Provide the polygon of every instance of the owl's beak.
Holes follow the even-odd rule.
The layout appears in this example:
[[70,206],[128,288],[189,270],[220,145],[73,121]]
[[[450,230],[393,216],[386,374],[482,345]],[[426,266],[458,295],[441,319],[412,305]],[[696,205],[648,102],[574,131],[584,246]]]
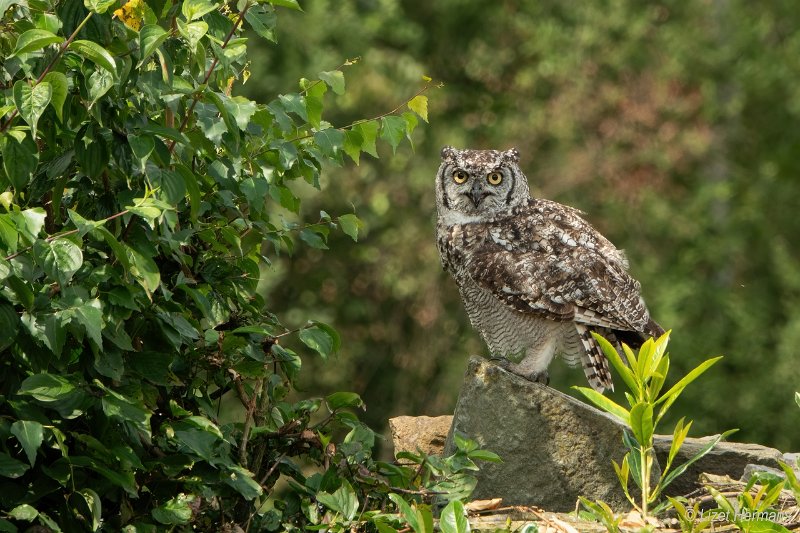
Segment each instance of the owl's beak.
[[484,191],[480,180],[475,180],[469,192],[465,194],[469,197],[476,208],[478,207],[481,202],[489,193]]

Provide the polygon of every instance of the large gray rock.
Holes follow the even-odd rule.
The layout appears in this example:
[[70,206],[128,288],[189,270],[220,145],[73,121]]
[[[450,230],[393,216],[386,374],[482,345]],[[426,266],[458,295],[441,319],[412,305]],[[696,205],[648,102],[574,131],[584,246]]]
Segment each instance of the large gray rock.
[[535,505],[551,511],[574,511],[578,496],[603,500],[620,512],[631,508],[621,489],[611,463],[612,459],[619,463],[625,453],[622,441],[623,426],[606,414],[571,397],[546,386],[523,379],[481,358],[474,357],[470,360],[454,415],[453,425],[445,450],[445,455],[453,452],[452,432],[457,431],[476,441],[483,447],[500,455],[504,461],[500,464],[482,463],[477,487],[473,495],[474,499],[503,498],[504,505]]

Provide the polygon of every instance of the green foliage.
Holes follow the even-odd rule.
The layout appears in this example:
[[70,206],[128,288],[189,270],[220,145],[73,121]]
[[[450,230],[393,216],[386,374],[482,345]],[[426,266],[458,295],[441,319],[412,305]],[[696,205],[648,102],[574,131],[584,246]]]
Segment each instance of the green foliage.
[[[669,354],[665,352],[669,341],[669,331],[657,339],[647,339],[636,354],[624,343],[625,362],[612,345],[600,335],[592,333],[609,361],[622,378],[628,389],[625,395],[630,407],[627,409],[592,389],[585,387],[574,387],[596,405],[617,418],[631,430],[623,433],[623,442],[628,450],[620,465],[613,461],[614,469],[627,498],[646,521],[649,513],[657,514],[668,503],[652,508],[660,499],[662,491],[692,464],[712,450],[719,441],[735,431],[728,431],[714,438],[691,459],[673,469],[673,463],[693,423],[684,424],[684,418],[680,419],[674,428],[670,450],[659,480],[652,482],[655,463],[654,437],[659,423],[685,388],[721,358],[717,357],[704,361],[662,394],[670,364]],[[629,490],[631,478],[641,492],[641,499],[636,501]]]
[[686,505],[685,498],[674,498],[667,496],[671,506],[676,512],[682,533],[699,533],[708,529],[713,520],[709,515],[704,517],[700,509],[700,503],[696,502],[691,508]]
[[[303,317],[299,327],[284,325],[257,289],[270,266],[303,246],[325,250],[335,232],[357,241],[364,224],[351,212],[308,219],[300,213],[301,198],[321,187],[322,168],[344,164],[344,153],[357,162],[362,151],[376,156],[376,139],[385,139],[394,151],[418,124],[417,115],[427,120],[426,85],[394,111],[337,128],[323,118],[329,87],[337,96],[345,92],[343,66],[300,81],[299,89],[257,102],[236,94],[248,76],[247,28],[274,41],[277,7],[300,8],[295,0],[227,4],[197,0],[179,2],[87,0],[83,3],[10,2],[0,12],[0,167],[0,346],[3,376],[0,388],[0,507],[4,531],[36,522],[54,530],[146,530],[176,526],[207,530],[239,526],[268,531],[321,525],[324,517],[348,524],[379,508],[391,508],[394,487],[423,495],[411,470],[371,458],[376,434],[356,417],[365,402],[350,391],[299,400],[297,381],[304,363],[317,356],[326,361],[343,347],[339,334],[328,324]],[[463,471],[490,457],[472,448],[447,459],[422,458],[429,488],[456,498],[469,494]]]
[[578,513],[583,519],[600,522],[604,526],[609,533],[619,533],[622,520],[622,516],[617,516],[607,503],[601,501],[593,502],[581,496],[578,500],[584,509]]
[[756,483],[758,477],[754,476],[748,483],[742,492],[737,495],[735,502],[731,502],[728,498],[713,487],[706,487],[719,507],[713,513],[733,524],[741,531],[748,533],[765,532],[788,533],[788,529],[770,518],[777,517],[778,512],[773,506],[778,500],[784,485],[783,480],[770,480],[773,482],[759,483],[755,494],[751,494],[751,489]]

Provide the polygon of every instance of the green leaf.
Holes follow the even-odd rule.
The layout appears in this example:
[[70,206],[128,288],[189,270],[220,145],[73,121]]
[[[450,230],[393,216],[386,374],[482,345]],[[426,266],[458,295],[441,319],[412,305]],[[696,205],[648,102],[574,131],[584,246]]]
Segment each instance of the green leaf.
[[84,0],[84,6],[89,10],[96,13],[101,14],[105,13],[108,9],[116,3],[116,0]]
[[38,240],[34,243],[34,254],[37,264],[39,264],[50,279],[58,282],[62,287],[67,285],[75,273],[83,265],[83,255],[80,247],[70,240],[66,238],[61,238],[50,241]]
[[452,500],[441,512],[439,524],[442,533],[469,533],[471,530],[469,522],[467,518],[463,503],[458,500]]
[[488,450],[477,449],[472,451],[468,452],[468,457],[473,460],[480,460],[488,462],[497,463],[502,463],[502,458],[495,453]]
[[378,156],[376,145],[376,140],[378,135],[380,123],[375,120],[370,120],[370,121],[359,123],[352,129],[360,134],[362,139],[361,150],[377,158]]
[[791,533],[791,531],[782,525],[767,519],[755,519],[753,520],[742,520],[738,525],[742,531],[749,533]]
[[86,333],[98,348],[102,348],[102,334],[103,320],[102,305],[99,299],[93,299],[77,307],[71,308],[80,324],[84,326]]
[[795,400],[798,406],[800,406],[800,392],[796,392],[795,395]]
[[735,429],[732,429],[714,437],[694,456],[684,463],[676,468],[664,477],[659,483],[662,490],[668,486],[675,479],[683,473],[694,463],[703,457],[711,451],[717,443],[739,430]]
[[409,101],[407,105],[410,109],[416,113],[426,122],[428,122],[428,100],[427,96],[421,95],[417,95]]
[[415,511],[408,503],[404,501],[400,495],[395,493],[389,493],[388,497],[397,507],[399,512],[411,528],[416,532],[420,532],[421,524]]
[[360,228],[363,228],[364,224],[355,214],[346,214],[338,217],[338,223],[342,231],[347,235],[351,237],[353,241],[358,241],[358,232]]
[[[11,304],[4,302],[0,302],[0,350],[3,350],[12,344],[15,340],[20,323],[19,316]],[[5,266],[0,259],[0,270],[4,270]],[[0,275],[0,283],[5,278]]]
[[321,72],[319,75],[319,79],[325,82],[333,90],[335,94],[340,95],[344,94],[345,90],[345,80],[343,72],[339,70]]
[[253,500],[261,495],[263,491],[262,487],[258,483],[254,478],[254,474],[248,470],[239,466],[231,466],[226,469],[228,470],[220,473],[224,476],[225,483],[229,485],[248,501]]
[[314,140],[317,145],[325,156],[334,160],[340,160],[344,142],[344,133],[338,129],[328,128],[314,133]]
[[655,403],[655,405],[663,403],[659,411],[656,421],[660,420],[687,385],[696,379],[715,363],[723,358],[720,356],[706,360],[692,370],[677,383],[661,396]]
[[15,459],[6,453],[0,451],[0,476],[14,479],[23,475],[30,467],[24,463]]
[[35,508],[28,504],[21,504],[12,509],[8,514],[12,518],[16,520],[32,521],[39,516],[39,512]]
[[[176,19],[179,34],[188,41],[189,45],[192,50],[196,49],[199,42],[206,34],[208,31],[208,24],[203,21],[198,21],[187,23],[180,19]],[[248,12],[248,15],[253,9],[252,7]]]
[[629,416],[630,426],[636,439],[641,446],[647,447],[651,444],[653,436],[653,404],[641,402],[634,405],[629,412]]
[[65,398],[71,394],[75,389],[75,385],[66,378],[61,376],[47,373],[40,373],[27,377],[21,384],[18,394],[31,396],[37,400],[43,402],[54,402]]
[[335,411],[344,408],[363,408],[365,404],[358,394],[351,392],[336,392],[326,397],[325,401],[327,406],[330,411]]
[[35,28],[36,29],[30,29],[21,34],[17,40],[14,51],[11,56],[33,52],[41,49],[49,45],[63,42],[64,38],[54,34],[47,30]]
[[277,6],[285,7],[296,10],[302,11],[302,9],[297,1],[298,0],[266,0],[271,4]]
[[69,45],[68,49],[93,62],[93,63],[109,72],[114,79],[117,79],[116,65],[115,60],[107,50],[95,42],[87,40],[75,40]]
[[130,147],[140,166],[140,170],[144,171],[145,165],[150,155],[155,147],[155,140],[152,135],[132,134],[128,134],[127,139]]
[[50,103],[54,109],[57,116],[60,121],[63,121],[63,106],[66,100],[68,94],[69,88],[67,77],[63,73],[59,72],[51,71],[43,79],[43,81],[49,83],[52,88],[52,95]]
[[342,515],[345,519],[349,521],[354,519],[358,513],[359,503],[357,496],[354,490],[347,480],[345,479],[340,487],[332,494],[325,492],[318,492],[316,496],[317,501],[332,510]]
[[328,247],[325,241],[325,236],[319,232],[313,230],[309,228],[306,228],[301,231],[299,235],[300,239],[313,248],[327,250]]
[[594,390],[586,387],[579,387],[575,386],[573,389],[577,390],[598,407],[602,410],[618,418],[624,425],[629,426],[630,418],[629,413],[626,409]]
[[151,257],[144,255],[133,249],[123,244],[126,248],[127,255],[131,266],[130,271],[136,280],[147,292],[150,296],[160,286],[160,272],[155,262]]
[[604,354],[616,370],[621,376],[625,382],[629,390],[638,394],[639,386],[633,372],[622,360],[616,349],[612,346],[610,342],[600,335],[595,332],[590,332],[599,345]]
[[140,29],[139,36],[139,40],[140,58],[139,65],[143,65],[146,60],[170,37],[170,33],[165,30],[160,26],[156,24],[147,24]]
[[223,101],[225,109],[235,121],[236,125],[241,132],[246,130],[254,113],[258,110],[256,103],[242,96],[226,97]]
[[188,495],[181,493],[154,509],[151,514],[155,520],[162,524],[184,524],[188,523],[192,516],[192,510],[190,504],[195,500],[196,496],[192,494]]
[[1,138],[2,142],[2,148],[3,168],[7,177],[16,191],[25,190],[37,169],[39,158],[39,153],[38,146],[29,135],[23,133],[21,137],[10,135],[5,135]]
[[260,36],[272,42],[277,42],[275,32],[277,17],[274,8],[266,6],[262,4],[255,4],[245,13],[245,19],[250,25],[253,30]]
[[50,83],[43,81],[32,87],[25,81],[19,80],[14,84],[13,91],[13,98],[20,115],[31,128],[32,137],[36,138],[36,129],[38,121],[40,117],[50,102],[53,94],[53,90]]
[[398,146],[406,134],[406,129],[407,125],[406,120],[402,117],[392,115],[381,118],[381,138],[388,142],[392,148],[394,154]]
[[684,416],[676,424],[674,431],[666,464],[664,467],[662,474],[665,474],[669,469],[674,459],[688,434],[692,424],[692,420],[684,426]]
[[43,427],[41,423],[35,421],[23,420],[17,420],[11,426],[11,432],[19,441],[25,452],[31,466],[34,466],[36,460],[37,452],[43,441]]
[[183,2],[181,9],[182,13],[187,20],[188,21],[192,21],[201,17],[217,9],[220,3],[207,0],[188,0]]
[[333,354],[334,341],[328,332],[316,326],[312,326],[312,327],[301,329],[299,333],[299,338],[305,345],[319,353],[324,359],[326,359]]
[[91,513],[92,523],[91,531],[99,531],[102,523],[102,508],[101,497],[93,490],[88,488],[84,488],[76,491],[76,494],[80,495],[84,500]]
[[344,131],[345,136],[343,148],[345,153],[351,158],[356,165],[359,165],[360,161],[360,156],[364,142],[364,140],[360,132],[353,129]]
[[132,425],[147,436],[149,438],[151,435],[150,420],[152,413],[142,404],[126,397],[106,387],[100,381],[96,380],[93,383],[105,393],[101,401],[103,411],[107,416]]
[[327,90],[327,86],[323,83],[316,83],[307,90],[305,100],[307,114],[309,122],[314,128],[319,128],[322,120],[323,104],[323,97]]

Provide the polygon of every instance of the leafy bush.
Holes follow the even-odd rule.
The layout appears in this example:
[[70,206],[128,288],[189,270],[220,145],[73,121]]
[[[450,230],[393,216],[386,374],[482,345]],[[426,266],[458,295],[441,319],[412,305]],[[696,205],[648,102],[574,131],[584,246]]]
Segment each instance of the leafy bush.
[[[630,407],[626,408],[588,387],[574,387],[596,405],[621,421],[630,430],[623,433],[623,441],[628,451],[619,465],[613,461],[614,468],[626,497],[646,521],[650,514],[656,514],[669,505],[668,501],[653,507],[659,500],[664,489],[693,463],[708,453],[719,441],[737,430],[727,431],[713,438],[692,458],[673,469],[673,462],[692,426],[692,422],[684,423],[684,418],[680,419],[674,428],[670,450],[659,479],[654,479],[655,459],[654,439],[659,423],[685,388],[721,358],[716,356],[701,363],[666,391],[662,392],[670,366],[669,354],[665,352],[669,341],[669,333],[643,343],[637,355],[624,343],[625,362],[612,345],[602,336],[592,333],[609,361],[622,378],[628,390],[625,395]],[[607,507],[589,505],[588,500],[581,498],[583,504],[598,516],[603,517]],[[631,478],[641,493],[638,502],[629,490]]]
[[[14,531],[28,521],[72,531],[106,528],[136,531],[185,524],[201,529],[245,528],[272,530],[318,524],[335,512],[351,520],[370,509],[392,510],[388,495],[397,489],[418,500],[428,495],[418,474],[427,470],[374,462],[370,454],[376,435],[355,416],[364,403],[355,393],[339,392],[320,398],[298,399],[294,386],[306,354],[328,358],[340,349],[341,340],[332,326],[313,320],[295,327],[282,324],[259,293],[258,282],[269,263],[301,246],[325,249],[330,231],[340,231],[357,240],[361,223],[353,213],[301,217],[299,181],[319,189],[323,164],[342,165],[346,156],[358,163],[362,152],[377,157],[376,140],[383,140],[395,149],[427,115],[426,82],[418,93],[389,113],[336,128],[322,118],[327,97],[345,93],[344,66],[300,81],[299,88],[259,104],[234,93],[248,76],[245,29],[274,42],[277,6],[299,10],[296,0],[243,1],[232,4],[203,0],[177,2],[94,0],[57,2],[2,2],[0,82],[0,191],[0,351],[2,355],[0,481],[0,530]],[[465,458],[436,474],[456,474],[475,465]]]

